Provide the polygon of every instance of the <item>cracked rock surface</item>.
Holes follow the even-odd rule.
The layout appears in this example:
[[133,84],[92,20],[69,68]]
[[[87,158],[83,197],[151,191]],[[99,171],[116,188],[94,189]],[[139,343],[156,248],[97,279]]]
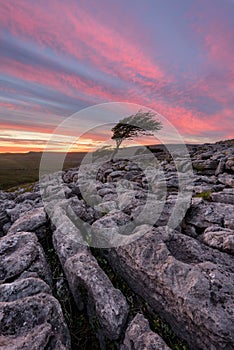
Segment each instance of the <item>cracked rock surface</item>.
[[144,317],[142,314],[137,314],[134,318],[130,323],[126,331],[123,345],[121,346],[121,350],[128,350],[135,349],[142,350],[151,349],[170,350],[170,349],[159,335],[153,332],[152,331],[149,326],[149,322]]
[[155,228],[143,225],[139,230],[144,230],[144,236],[129,245],[109,250],[108,257],[111,264],[138,294],[142,296],[182,337],[186,337],[187,341],[193,349],[232,349],[234,328],[233,321],[233,283],[234,273],[232,257],[213,250],[201,244],[192,238],[181,234],[177,231],[167,232],[166,227]]
[[[96,339],[91,346],[95,349],[129,349],[230,350],[234,349],[234,286],[234,139],[210,144],[188,146],[190,158],[181,154],[179,148],[174,147],[173,156],[162,146],[147,146],[155,160],[147,154],[136,154],[131,159],[121,158],[112,161],[102,158],[95,163],[45,176],[40,184],[36,183],[32,192],[8,192],[0,191],[0,348],[4,350],[59,350],[78,349],[81,344],[76,342],[76,335],[82,334],[84,319],[88,319],[90,330]],[[64,308],[64,300],[72,297],[79,322],[68,329],[65,319],[69,321],[73,313]],[[161,328],[152,319],[152,311],[160,320]],[[171,339],[166,330],[170,328],[174,332]],[[63,289],[63,280],[68,288]]]
[[20,232],[15,234],[9,234],[0,239],[0,313],[1,317],[0,322],[0,346],[2,350],[57,349],[70,349],[70,336],[59,303],[51,294],[51,273],[45,258],[43,250],[38,241],[35,233],[24,232]]

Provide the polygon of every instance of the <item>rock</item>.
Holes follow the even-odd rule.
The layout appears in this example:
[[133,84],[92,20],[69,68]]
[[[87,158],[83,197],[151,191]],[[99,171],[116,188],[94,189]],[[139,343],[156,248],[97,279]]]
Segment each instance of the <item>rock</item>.
[[229,171],[230,171],[234,172],[234,156],[230,156],[232,157],[229,157],[225,164],[225,168]]
[[67,170],[63,175],[63,180],[65,183],[69,183],[74,182],[77,180],[78,176],[78,169],[69,169],[71,170]]
[[234,205],[234,189],[227,188],[222,191],[222,192],[213,193],[212,192],[211,197],[213,201],[223,203],[230,204]]
[[33,201],[26,200],[25,202],[19,203],[15,205],[15,202],[14,205],[12,208],[6,209],[6,211],[9,216],[11,220],[11,222],[15,222],[22,214],[33,209],[34,203]]
[[168,189],[173,188],[178,189],[178,184],[179,186],[177,174],[175,173],[173,173],[173,174],[166,178],[166,182],[167,188],[170,188]]
[[110,168],[104,171],[102,176],[103,176],[104,179],[107,178],[108,175],[114,171],[112,170],[114,169]]
[[69,184],[69,188],[71,189],[71,196],[75,195],[76,196],[79,198],[83,197],[81,195],[81,193],[80,188],[75,184]]
[[138,313],[131,322],[128,327],[126,331],[123,345],[121,346],[121,350],[130,350],[134,349],[141,350],[153,349],[158,350],[170,350],[170,349],[159,335],[150,330],[148,319],[145,319],[143,315]]
[[48,284],[45,283],[45,282],[38,278],[27,278],[23,279],[17,280],[11,283],[7,283],[3,284],[0,285],[0,302],[9,302],[24,298],[30,296],[32,296],[40,293],[44,293],[51,294],[51,289]]
[[[137,315],[129,324],[123,341],[128,314],[128,305],[122,293],[114,288],[111,282],[92,255],[88,245],[104,248],[111,265],[126,281],[131,289],[144,298],[145,302],[170,324],[177,334],[189,342],[191,350],[220,349],[233,349],[233,300],[234,204],[234,155],[233,140],[203,145],[187,145],[196,174],[191,180],[178,183],[178,179],[184,180],[190,169],[189,157],[180,156],[180,149],[172,149],[177,158],[176,166],[170,154],[162,149],[154,153],[157,158],[154,164],[154,156],[135,152],[131,159],[116,159],[112,162],[101,159],[93,165],[88,163],[80,167],[45,176],[34,187],[33,192],[25,192],[21,189],[13,193],[0,192],[0,236],[7,235],[0,239],[0,306],[4,324],[0,338],[0,347],[6,350],[19,349],[51,349],[62,350],[70,348],[65,333],[56,328],[55,321],[62,325],[64,321],[56,315],[57,307],[50,307],[54,302],[50,294],[51,275],[42,248],[36,239],[46,237],[49,222],[44,207],[52,222],[53,244],[65,273],[58,277],[53,285],[57,287],[57,296],[63,300],[67,291],[65,275],[79,310],[86,304],[90,322],[100,343],[100,347],[109,347],[108,337],[117,348],[123,342],[122,349],[168,348],[161,338],[150,330],[148,322],[142,315]],[[178,185],[189,193],[178,193]],[[136,228],[136,225],[148,223],[155,226],[144,225]],[[42,205],[40,191],[44,192]],[[194,197],[190,202],[190,192]],[[29,325],[28,317],[33,321]]]
[[124,297],[121,292],[113,287],[109,279],[99,266],[96,260],[91,254],[85,242],[79,229],[74,225],[72,226],[68,217],[66,217],[64,209],[58,208],[54,213],[53,222],[56,223],[57,230],[53,233],[53,243],[65,273],[72,293],[79,309],[83,309],[83,299],[80,291],[82,287],[87,290],[89,299],[88,306],[93,305],[94,309],[89,311],[90,321],[94,316],[98,318],[103,334],[111,339],[115,339],[119,337],[123,325],[126,319],[128,312],[128,306]]
[[230,350],[234,347],[233,300],[233,287],[232,283],[234,275],[233,258],[225,254],[207,247],[196,240],[173,230],[168,230],[164,227],[153,228],[144,224],[136,230],[143,231],[142,237],[128,245],[109,250],[107,257],[113,267],[127,282],[134,291],[142,296],[159,315],[170,324],[176,333],[188,342],[192,350],[205,349],[221,349]]
[[118,181],[119,177],[121,179],[122,177],[123,179],[126,174],[127,173],[123,170],[117,170],[112,172],[107,176],[107,181],[109,182],[114,181]]
[[147,208],[144,204],[136,207],[132,209],[131,213],[131,217],[137,225],[146,224],[156,225],[156,223],[157,223],[159,219],[161,225],[163,221],[166,224],[168,220],[170,215],[169,211],[170,211],[171,207],[166,209],[164,201],[155,200],[149,205],[147,205]]
[[215,175],[217,176],[222,173],[224,172],[225,166],[225,159],[221,159],[219,162],[219,163],[215,171]]
[[13,224],[10,228],[8,232],[10,234],[22,231],[32,232],[37,230],[39,228],[47,223],[47,219],[45,211],[43,207],[39,208],[33,209],[21,215]]
[[4,237],[0,239],[0,313],[1,317],[0,330],[0,349],[9,350],[53,349],[70,350],[70,338],[67,327],[64,320],[60,306],[57,300],[51,296],[51,274],[45,258],[44,253],[34,233],[23,232],[12,234],[8,234]]
[[98,195],[99,195],[103,197],[108,194],[111,194],[116,193],[115,188],[111,187],[105,187],[103,188],[102,188],[97,191]]
[[47,346],[48,340],[51,334],[52,329],[50,325],[48,324],[44,324],[42,325],[38,325],[31,329],[28,333],[26,331],[24,335],[14,336],[0,336],[0,345],[2,350],[32,350],[43,349]]
[[131,213],[131,217],[137,225],[148,224],[158,226],[162,226],[167,225],[174,228],[180,224],[183,219],[190,204],[190,197],[186,198],[185,193],[183,196],[171,195],[166,198],[164,193],[164,197],[159,200],[153,196],[148,200],[146,205],[141,205],[133,209]]
[[[128,211],[141,205],[144,205],[146,201],[142,198],[136,198],[136,196],[139,192],[138,190],[138,192],[134,190],[128,190],[123,193],[119,193],[118,196],[118,206],[120,210],[124,211]],[[144,197],[145,195],[145,194],[141,196]]]
[[[64,209],[58,208],[54,214],[53,221],[57,227],[53,234],[53,244],[63,269],[67,260],[75,255],[79,252],[84,252],[89,249],[87,243],[83,238],[81,231],[76,227],[66,215]],[[78,291],[73,296],[79,310],[83,310],[84,306],[82,298],[80,291],[76,290]]]
[[117,207],[116,201],[106,201],[108,202],[103,202],[96,205],[95,205],[94,209],[102,213],[107,213],[118,208]]
[[103,202],[112,201],[116,201],[118,200],[118,196],[117,193],[109,193],[103,196]]
[[230,174],[222,174],[218,176],[218,181],[225,185],[229,187],[232,187],[233,189],[234,185],[234,176]]
[[212,203],[205,202],[200,198],[196,198],[197,201],[193,201],[192,205],[189,209],[186,215],[185,219],[186,223],[187,223],[196,227],[200,230],[204,230],[206,228],[210,226],[215,225],[227,228],[234,229],[234,219],[233,215],[234,209],[234,205],[221,203]]
[[184,231],[187,233],[185,234],[194,238],[197,238],[199,235],[196,230],[196,229],[193,225],[185,224],[184,223],[183,221],[183,225]]
[[19,278],[34,277],[41,278],[49,284],[51,284],[51,277],[49,269],[47,264],[45,258],[43,251],[34,233],[20,232],[20,233],[9,235],[9,234],[5,236],[0,239],[0,283],[6,283],[10,280],[11,281],[15,280]]
[[6,222],[2,228],[3,235],[7,234],[8,231],[11,226],[11,222],[7,222],[7,224]]
[[112,210],[108,214],[97,220],[92,224],[92,229],[91,233],[92,237],[91,246],[95,247],[104,248],[115,246],[122,244],[125,238],[124,236],[128,235],[134,229],[134,225],[131,221],[130,216],[119,210]]
[[[87,303],[89,310],[89,314],[91,318],[95,315],[99,322],[102,333],[110,339],[117,339],[120,335],[128,314],[128,305],[124,296],[118,289],[115,289],[107,276],[99,266],[95,258],[87,251],[75,255],[67,260],[65,266],[65,272],[73,295],[76,295],[77,291],[82,287],[87,291],[88,297],[88,301]],[[89,309],[93,308],[93,310]]]
[[53,297],[47,294],[42,293],[37,295],[10,302],[0,302],[0,312],[1,316],[0,331],[1,336],[0,339],[1,349],[6,350],[36,350],[41,349],[62,350],[67,350],[71,349],[69,333],[62,314],[61,308],[57,300]]
[[212,227],[208,227],[200,237],[200,240],[204,243],[209,246],[234,255],[234,230],[232,230],[216,226],[210,226]]
[[23,202],[27,200],[35,201],[36,199],[40,199],[40,193],[38,192],[25,192],[21,194],[16,197],[15,202],[18,203]]
[[209,159],[205,160],[197,160],[197,159],[192,161],[193,168],[199,172],[205,175],[214,175],[218,165],[218,161],[216,160]]
[[106,215],[104,216],[106,217],[101,218],[95,222],[92,226],[96,228],[110,228],[114,225],[115,225],[119,226],[124,225],[130,221],[130,217],[126,214],[119,210],[112,210]]
[[0,190],[0,201],[8,199],[8,193],[4,191]]
[[70,198],[72,194],[72,189],[68,188],[70,187],[63,183],[56,183],[56,181],[55,180],[53,184],[47,184],[45,187],[43,183],[41,186],[43,189],[43,198],[49,200],[53,200],[55,199],[60,200],[66,198]]
[[15,202],[11,200],[6,199],[4,200],[0,200],[0,233],[2,230],[4,225],[8,223],[10,220],[10,218],[8,214],[8,210],[9,210],[15,206]]
[[199,175],[198,177],[198,174],[195,178],[194,183],[194,185],[201,185],[205,183],[206,184],[213,184],[213,185],[217,183],[217,179],[216,176],[205,176]]
[[[143,178],[143,174],[142,171],[138,165],[126,159],[127,160],[116,159],[114,163],[110,162],[107,162],[101,165],[101,167],[98,172],[97,177],[96,175],[97,180],[102,181],[104,184],[107,180],[108,183],[114,182],[118,182],[120,180],[125,179],[135,181],[141,183]],[[139,161],[139,157],[137,157],[138,159]],[[145,157],[147,157],[146,154]],[[152,156],[151,159],[152,161]]]
[[1,211],[0,214],[0,228],[1,230],[3,226],[7,223],[8,223],[9,219],[9,217],[6,212],[5,210],[3,211]]
[[139,171],[140,170],[138,166],[139,165],[133,164],[128,164],[130,165],[125,165],[124,168],[124,170],[129,171],[138,170]]
[[73,226],[69,223],[67,226],[65,221],[63,224],[59,225],[57,229],[54,231],[53,236],[53,244],[59,257],[59,258],[62,265],[63,267],[66,261],[66,260],[81,251],[86,251],[88,248],[87,243],[85,242],[79,229],[73,225]]
[[202,160],[207,160],[211,158],[213,155],[213,151],[207,151],[209,152],[202,153],[196,158]]
[[89,207],[86,205],[85,205],[84,201],[80,200],[77,198],[72,198],[69,200],[69,204],[67,208],[67,213],[70,218],[72,218],[76,219],[77,217],[83,221],[90,223],[93,223],[95,220],[97,214],[97,217],[100,217],[99,213],[96,213],[93,208]]

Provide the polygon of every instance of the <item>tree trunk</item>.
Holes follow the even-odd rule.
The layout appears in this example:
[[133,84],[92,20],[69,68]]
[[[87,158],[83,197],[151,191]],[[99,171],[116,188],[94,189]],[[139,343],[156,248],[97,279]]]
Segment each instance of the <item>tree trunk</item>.
[[118,152],[121,142],[117,144],[115,149],[113,150],[110,161],[112,162],[113,161],[115,156]]

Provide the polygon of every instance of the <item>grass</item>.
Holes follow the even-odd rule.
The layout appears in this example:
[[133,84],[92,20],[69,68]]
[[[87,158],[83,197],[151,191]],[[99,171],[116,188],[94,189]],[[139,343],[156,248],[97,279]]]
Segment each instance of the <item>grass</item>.
[[193,169],[199,172],[201,172],[205,170],[205,167],[203,165],[199,164],[193,164]]
[[[31,184],[39,180],[39,171],[42,152],[30,152],[23,154],[24,153],[14,154],[8,153],[0,154],[0,190],[7,190],[27,184]],[[82,159],[85,153],[79,152],[81,153],[68,153],[65,159],[63,169],[67,169],[79,166]],[[55,164],[57,157],[62,156],[62,154],[55,154]]]
[[[41,158],[43,153],[41,152],[30,152],[26,153],[0,153],[0,190],[5,190],[26,184],[31,183],[38,181],[39,177],[39,171]],[[64,163],[63,169],[67,169],[77,167],[79,166],[86,152],[75,152],[73,153],[68,153],[65,158]],[[62,157],[64,157],[64,153],[53,153],[54,157],[50,163],[52,173],[53,168],[56,168],[57,161]],[[108,148],[99,150],[93,155],[98,157],[110,154],[111,151]],[[156,148],[159,146],[155,146]]]
[[208,201],[212,201],[211,194],[213,192],[209,191],[203,191],[203,192],[196,194],[195,197],[201,198]]
[[18,185],[7,189],[6,191],[9,192],[14,192],[20,189],[22,190],[21,193],[27,192],[31,192],[32,191],[35,184],[35,182],[31,182],[33,183],[26,183],[22,185]]

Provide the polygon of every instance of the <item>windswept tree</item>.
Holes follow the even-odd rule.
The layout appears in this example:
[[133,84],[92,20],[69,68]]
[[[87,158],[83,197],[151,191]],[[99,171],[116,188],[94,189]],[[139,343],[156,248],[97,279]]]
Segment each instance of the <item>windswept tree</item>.
[[132,139],[141,135],[153,135],[153,132],[162,129],[162,124],[156,119],[156,115],[153,111],[144,112],[140,110],[135,114],[120,120],[112,129],[113,134],[112,138],[116,143],[116,147],[112,154],[111,161],[117,153],[122,142],[126,139]]

